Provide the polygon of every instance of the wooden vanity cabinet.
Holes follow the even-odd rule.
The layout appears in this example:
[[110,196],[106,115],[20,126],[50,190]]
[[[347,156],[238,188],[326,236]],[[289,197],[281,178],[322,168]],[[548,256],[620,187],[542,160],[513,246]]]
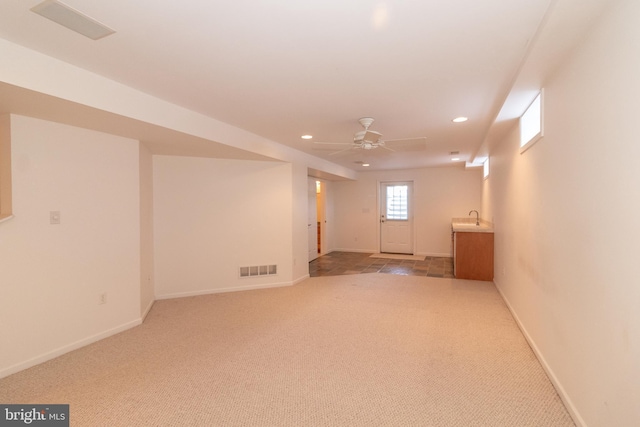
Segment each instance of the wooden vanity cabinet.
[[489,281],[493,281],[494,251],[494,233],[484,232],[454,232],[454,273],[456,278],[465,279]]

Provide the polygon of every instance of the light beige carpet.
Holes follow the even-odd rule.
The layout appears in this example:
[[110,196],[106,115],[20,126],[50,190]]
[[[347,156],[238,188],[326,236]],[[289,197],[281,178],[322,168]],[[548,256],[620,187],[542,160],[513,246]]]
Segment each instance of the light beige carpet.
[[370,254],[370,258],[392,259],[407,260],[411,260],[424,261],[426,257],[424,256],[417,255],[395,254],[379,253],[375,253],[371,255]]
[[0,403],[70,403],[71,426],[478,426],[572,426],[571,419],[492,283],[373,273],[357,275],[311,278],[297,286],[157,301],[143,325],[1,380]]

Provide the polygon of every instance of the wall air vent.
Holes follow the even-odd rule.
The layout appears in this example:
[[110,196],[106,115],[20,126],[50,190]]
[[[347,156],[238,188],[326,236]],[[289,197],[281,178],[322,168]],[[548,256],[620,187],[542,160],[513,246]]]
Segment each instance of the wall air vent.
[[242,278],[262,276],[275,275],[277,274],[277,265],[261,265],[259,266],[247,266],[239,268],[239,276]]
[[89,17],[57,0],[46,0],[30,9],[31,11],[93,40],[97,40],[112,34],[116,31],[108,27]]

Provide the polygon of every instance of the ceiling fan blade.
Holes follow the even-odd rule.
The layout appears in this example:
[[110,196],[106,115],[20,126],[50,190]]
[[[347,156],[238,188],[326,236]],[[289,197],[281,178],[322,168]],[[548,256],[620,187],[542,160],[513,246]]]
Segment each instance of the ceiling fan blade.
[[378,132],[369,130],[366,130],[362,136],[362,140],[372,142],[377,142],[382,136],[382,134]]
[[385,145],[391,146],[396,151],[417,151],[424,150],[426,147],[427,137],[419,137],[417,138],[405,138],[401,139],[385,140]]
[[414,138],[410,138],[390,139],[386,139],[383,141],[388,142],[394,143],[399,142],[405,142],[405,141],[409,142],[413,141],[420,142],[425,142],[426,144],[426,137],[412,137]]
[[327,155],[331,156],[338,155],[354,149],[354,147],[350,147],[342,150],[337,151],[337,152],[330,153]]

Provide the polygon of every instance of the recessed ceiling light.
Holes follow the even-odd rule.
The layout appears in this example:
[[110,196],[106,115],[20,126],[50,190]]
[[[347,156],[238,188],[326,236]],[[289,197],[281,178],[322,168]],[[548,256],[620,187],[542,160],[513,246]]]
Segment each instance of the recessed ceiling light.
[[362,166],[364,167],[368,167],[371,165],[367,163],[363,163]]
[[31,11],[40,15],[69,29],[85,36],[93,40],[97,40],[114,33],[114,30],[84,14],[57,0],[45,0],[45,1],[31,8]]
[[311,135],[304,135],[300,138],[307,140],[311,139],[314,137]]
[[450,160],[452,161],[459,161],[460,159],[461,158],[455,157]]
[[464,122],[468,120],[468,118],[466,117],[460,116],[462,117],[458,117],[452,120],[453,122],[458,123]]

